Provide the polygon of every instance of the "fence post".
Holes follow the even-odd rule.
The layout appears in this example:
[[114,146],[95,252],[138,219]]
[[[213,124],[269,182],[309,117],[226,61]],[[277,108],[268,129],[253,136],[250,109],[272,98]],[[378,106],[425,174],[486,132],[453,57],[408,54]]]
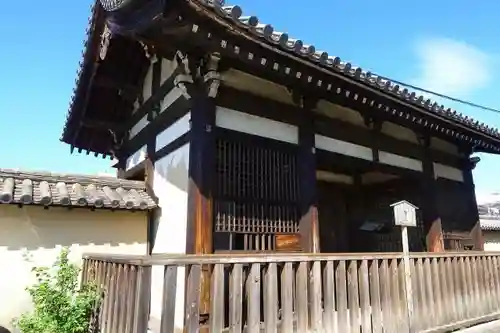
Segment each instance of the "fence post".
[[403,256],[403,260],[405,279],[405,292],[407,309],[409,332],[414,333],[413,312],[413,300],[412,279],[410,265],[409,249],[408,238],[408,226],[402,226],[402,234]]
[[149,310],[150,301],[151,285],[151,266],[138,266],[137,272],[136,289],[135,301],[134,310],[134,322],[133,333],[139,333],[146,332],[148,328]]

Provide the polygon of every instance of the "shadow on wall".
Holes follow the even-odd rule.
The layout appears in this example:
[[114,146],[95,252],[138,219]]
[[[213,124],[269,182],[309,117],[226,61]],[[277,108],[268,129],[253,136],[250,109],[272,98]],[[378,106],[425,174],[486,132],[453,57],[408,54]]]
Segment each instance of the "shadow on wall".
[[71,210],[64,208],[55,207],[48,209],[36,206],[25,206],[21,208],[14,205],[1,205],[0,210],[0,252],[3,248],[9,250],[25,250],[52,249],[62,246],[98,246],[102,245],[111,246],[140,243],[145,244],[147,232],[147,213],[143,212],[115,211],[100,210],[93,211],[81,208]]
[[159,176],[172,185],[184,192],[188,192],[188,175],[189,151],[189,147],[190,146],[186,145],[173,152],[166,156],[155,164],[155,168]]

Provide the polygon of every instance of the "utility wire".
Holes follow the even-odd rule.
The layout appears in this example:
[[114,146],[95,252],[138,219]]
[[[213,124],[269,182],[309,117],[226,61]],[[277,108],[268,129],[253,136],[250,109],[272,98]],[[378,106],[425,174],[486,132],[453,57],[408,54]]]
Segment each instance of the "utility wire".
[[500,114],[500,110],[478,104],[468,101],[460,99],[445,95],[432,91],[422,88],[409,84],[380,75],[372,72],[375,75],[385,80],[388,80],[399,85],[419,91],[425,93],[440,97],[441,98],[453,101],[462,104],[486,111],[492,112]]

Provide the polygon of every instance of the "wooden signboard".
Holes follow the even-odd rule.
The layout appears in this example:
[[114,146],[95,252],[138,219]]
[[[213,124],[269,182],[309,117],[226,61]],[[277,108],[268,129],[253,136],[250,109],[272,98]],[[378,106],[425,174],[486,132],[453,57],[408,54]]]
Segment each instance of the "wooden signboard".
[[276,250],[278,252],[298,252],[302,251],[302,248],[300,242],[300,234],[276,234],[275,238]]

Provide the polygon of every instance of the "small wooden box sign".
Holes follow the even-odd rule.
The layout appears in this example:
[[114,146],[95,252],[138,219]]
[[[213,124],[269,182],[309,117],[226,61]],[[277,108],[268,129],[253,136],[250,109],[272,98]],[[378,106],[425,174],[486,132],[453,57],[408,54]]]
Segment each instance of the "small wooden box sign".
[[395,225],[410,227],[414,227],[417,226],[416,215],[416,211],[418,208],[412,204],[405,200],[403,200],[390,205],[393,209],[394,213],[394,217]]
[[276,234],[275,238],[276,250],[278,252],[298,252],[302,251],[301,243],[300,241],[301,239],[300,234]]

